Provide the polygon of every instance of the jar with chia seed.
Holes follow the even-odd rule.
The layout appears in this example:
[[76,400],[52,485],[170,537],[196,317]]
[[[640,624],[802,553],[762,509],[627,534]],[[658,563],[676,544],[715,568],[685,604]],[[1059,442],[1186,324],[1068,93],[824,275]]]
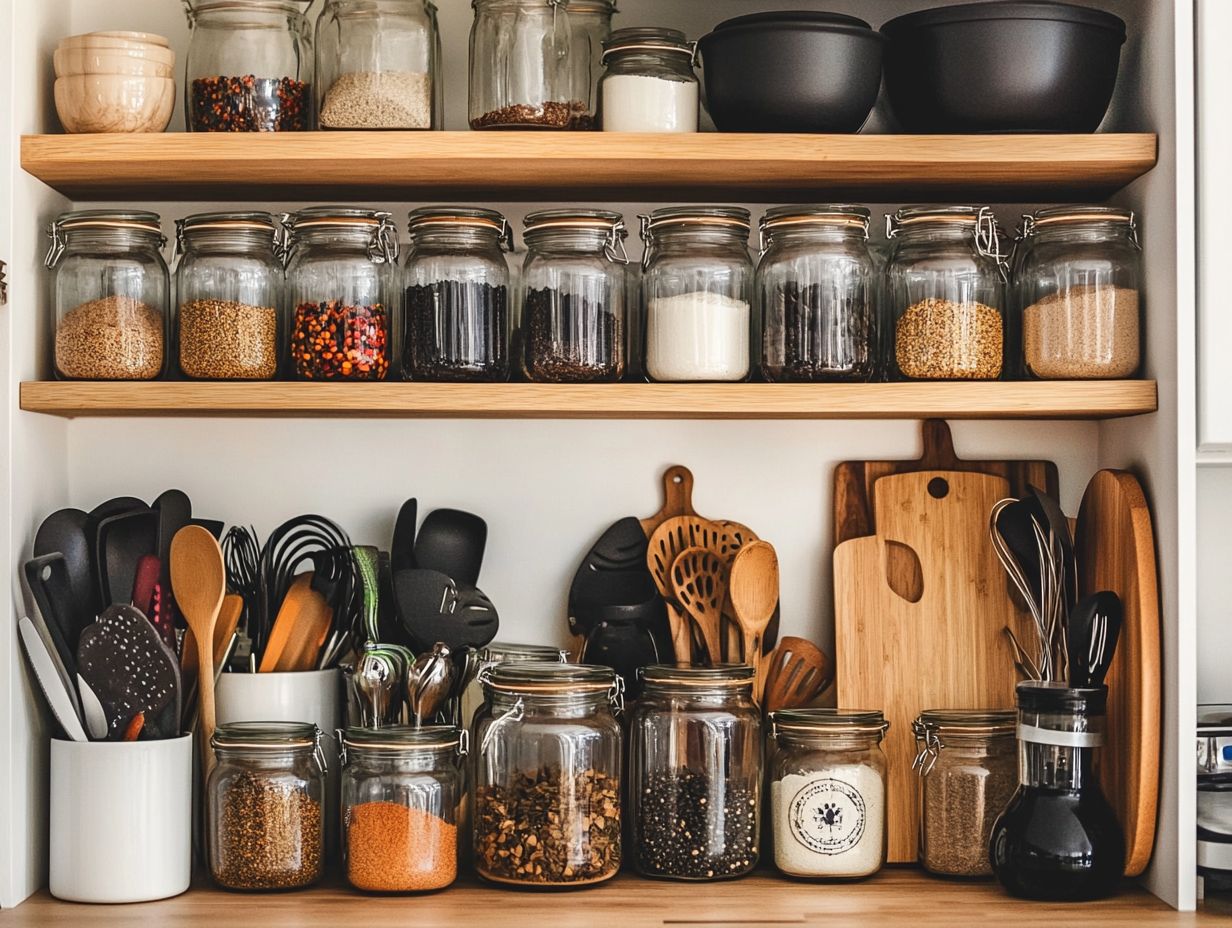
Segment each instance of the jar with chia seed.
[[520,291],[521,321],[518,330],[518,355],[523,375],[531,381],[552,383],[615,382],[624,376],[626,353],[626,297],[628,292],[627,255],[623,244],[628,235],[622,218],[618,213],[594,209],[558,209],[535,212],[524,218],[524,238],[528,251],[521,276]]
[[268,212],[225,212],[193,215],[177,222],[177,249],[176,288],[178,304],[176,342],[180,372],[187,378],[209,380],[272,380],[277,375],[285,344],[281,306],[284,277],[282,227]]
[[614,713],[621,706],[623,686],[619,677],[607,667],[531,662],[501,664],[482,675],[486,703],[475,720],[473,740],[473,856],[478,874],[489,881],[507,884],[564,887],[591,885],[614,877],[621,863],[621,787],[622,733]]
[[394,349],[390,302],[396,299],[398,241],[396,229],[389,213],[351,207],[316,207],[300,211],[287,219],[289,259],[287,274],[288,303],[293,307],[290,323],[290,367],[295,379],[323,381],[378,381],[386,379]]
[[922,804],[919,849],[920,864],[932,874],[959,877],[983,877],[993,875],[988,854],[989,839],[995,818],[1004,810],[1017,787],[1017,752],[1014,710],[931,710],[923,712],[912,726],[919,750],[914,765],[920,776]]
[[325,764],[320,731],[312,724],[275,722],[244,722],[219,725],[211,741],[217,759],[205,788],[207,808],[207,840],[211,876],[222,887],[238,890],[281,890],[303,888],[316,882],[322,874],[324,843]]
[[755,671],[747,665],[720,664],[705,668],[682,665],[650,665],[643,670],[643,691],[632,716],[630,727],[630,795],[636,870],[644,876],[701,881],[735,878],[751,872],[758,862],[763,743],[761,713],[751,698]]

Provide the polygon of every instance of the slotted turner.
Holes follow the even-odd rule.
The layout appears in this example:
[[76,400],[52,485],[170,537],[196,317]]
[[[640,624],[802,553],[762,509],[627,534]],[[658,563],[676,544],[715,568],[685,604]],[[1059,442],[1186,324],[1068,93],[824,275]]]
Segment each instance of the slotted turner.
[[727,596],[728,584],[728,571],[723,559],[711,551],[698,547],[691,547],[683,550],[674,561],[671,570],[672,588],[675,598],[696,625],[707,650],[710,664],[721,662],[722,620],[722,608]]
[[768,712],[804,707],[821,695],[834,679],[834,665],[818,647],[805,639],[787,636],[783,638],[769,660],[763,696],[763,708]]

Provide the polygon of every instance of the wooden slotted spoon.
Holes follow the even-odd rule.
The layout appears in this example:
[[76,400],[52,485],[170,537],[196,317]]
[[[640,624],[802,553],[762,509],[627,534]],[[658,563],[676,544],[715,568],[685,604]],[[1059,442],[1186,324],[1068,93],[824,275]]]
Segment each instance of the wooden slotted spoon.
[[762,652],[762,639],[772,619],[779,596],[779,566],[775,549],[769,543],[758,540],[741,547],[732,561],[729,580],[729,597],[742,633],[744,661],[755,668],[754,692],[760,700],[765,678],[765,662]]
[[[178,531],[172,542],[170,552],[170,567],[172,588],[179,608],[197,643],[214,642],[214,630],[226,591],[225,567],[221,549],[215,537],[205,528],[189,525]],[[203,772],[208,773],[213,761],[211,741],[214,733],[216,718],[214,691],[214,648],[200,645],[197,650],[198,660],[199,723],[202,739]]]
[[722,661],[721,646],[722,607],[727,597],[728,584],[727,567],[721,557],[701,547],[691,547],[683,550],[674,561],[671,571],[672,590],[676,599],[696,625],[707,650],[711,665]]
[[790,636],[783,638],[769,658],[763,695],[763,708],[768,712],[804,707],[821,695],[834,679],[834,663],[814,644],[804,639]]

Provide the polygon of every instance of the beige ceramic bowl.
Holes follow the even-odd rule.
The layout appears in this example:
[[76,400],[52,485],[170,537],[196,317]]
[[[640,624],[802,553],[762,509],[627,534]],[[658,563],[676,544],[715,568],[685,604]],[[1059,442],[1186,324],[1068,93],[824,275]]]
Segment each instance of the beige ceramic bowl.
[[174,110],[176,87],[174,79],[109,75],[76,75],[60,78],[55,82],[54,93],[57,112],[67,133],[136,133],[165,131]]
[[90,36],[84,36],[62,41],[58,49],[84,49],[125,54],[126,56],[159,62],[174,67],[175,55],[173,50],[166,47],[117,38]]
[[[124,31],[99,31],[87,34],[92,37],[118,39],[158,46],[169,47],[169,42],[167,38],[153,33]],[[67,42],[80,37],[69,37],[63,41]]]
[[53,57],[56,78],[78,75],[99,74],[110,74],[137,77],[170,78],[175,76],[174,65],[125,54],[123,50],[89,49],[61,49],[55,51]]

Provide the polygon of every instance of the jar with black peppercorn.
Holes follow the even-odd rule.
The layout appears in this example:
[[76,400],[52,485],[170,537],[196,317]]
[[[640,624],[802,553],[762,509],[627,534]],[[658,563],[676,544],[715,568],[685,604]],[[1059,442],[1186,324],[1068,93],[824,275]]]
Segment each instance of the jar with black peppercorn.
[[288,218],[290,264],[287,271],[287,286],[292,313],[290,323],[290,367],[295,379],[325,381],[384,381],[393,355],[393,329],[390,307],[396,296],[398,242],[396,230],[389,213],[350,207],[317,207],[301,211]]

